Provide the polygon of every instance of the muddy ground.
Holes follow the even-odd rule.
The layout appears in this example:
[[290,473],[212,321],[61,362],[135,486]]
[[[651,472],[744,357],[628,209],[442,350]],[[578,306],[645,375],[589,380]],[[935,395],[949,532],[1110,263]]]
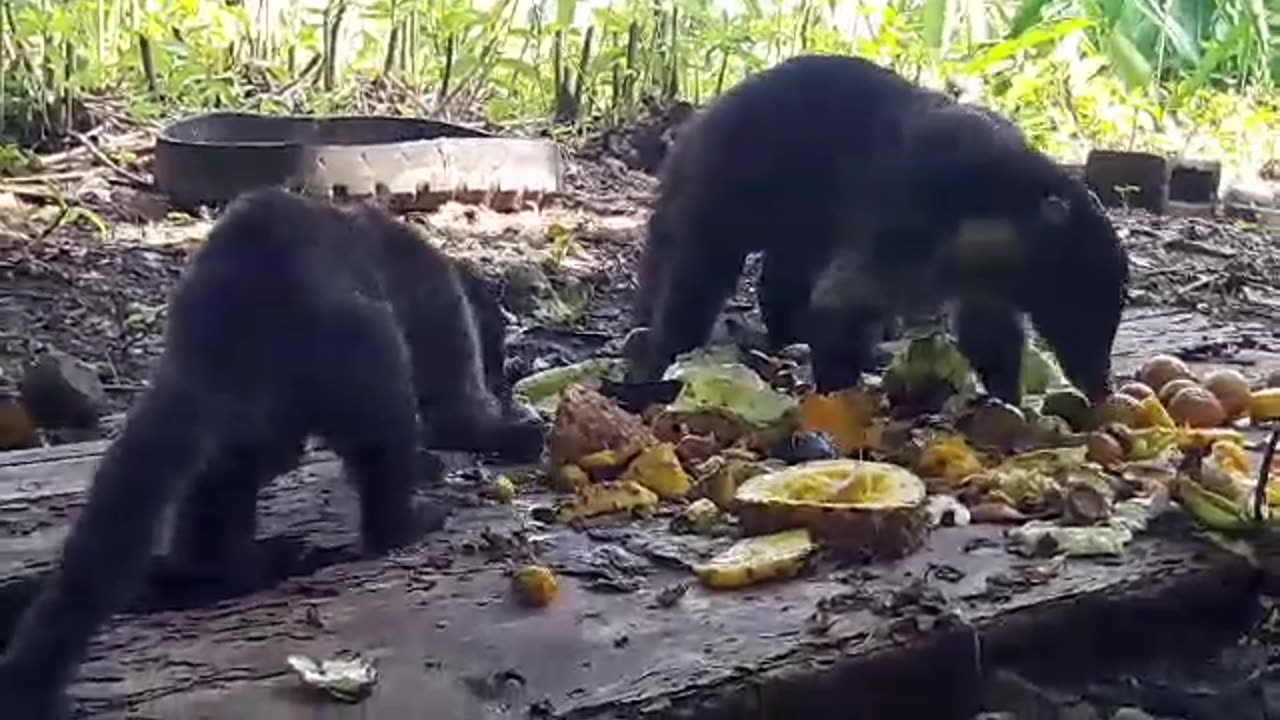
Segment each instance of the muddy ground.
[[[0,391],[13,387],[27,363],[51,346],[97,365],[113,412],[121,412],[138,396],[161,349],[165,300],[187,257],[210,226],[212,220],[171,213],[161,195],[115,182],[119,173],[90,163],[88,153],[72,150],[47,167],[53,184],[0,180]],[[566,195],[537,210],[503,214],[453,203],[434,213],[411,216],[449,253],[475,259],[502,290],[504,304],[515,319],[510,354],[520,375],[616,348],[625,331],[636,262],[655,183],[653,176],[632,167],[644,164],[606,138],[584,143],[569,159]],[[1112,214],[1130,253],[1133,272],[1131,306],[1191,309],[1237,331],[1193,351],[1199,360],[1241,364],[1247,374],[1268,372],[1270,367],[1248,367],[1250,351],[1280,352],[1280,257],[1271,249],[1275,239],[1253,226],[1222,220],[1159,217],[1119,210]],[[1280,717],[1280,684],[1260,683],[1275,643],[1258,643],[1256,638],[1197,669],[1156,667],[1142,671],[1143,687],[1195,687],[1167,702],[1142,702],[1151,710],[1168,707],[1171,716],[1212,717],[1231,705],[1229,717]],[[1124,678],[1090,686],[1051,691],[1024,687],[1012,679],[995,690],[1017,696],[999,706],[1043,704],[1084,719],[1101,697],[1131,696],[1134,683]],[[1179,711],[1200,688],[1228,702],[1201,713]],[[730,308],[754,318],[753,267]],[[145,168],[146,143],[133,136],[118,141],[132,146]],[[55,199],[59,193],[87,212],[69,210]],[[1239,693],[1247,685],[1242,707],[1223,694]]]
[[[116,183],[111,170],[89,167],[72,151],[66,161],[80,166],[50,174],[64,177],[58,190],[87,212],[65,210],[40,183],[0,182],[0,391],[15,384],[27,362],[51,346],[97,365],[114,412],[124,410],[144,386],[148,372],[160,352],[165,300],[189,254],[212,221],[170,212],[162,195]],[[634,285],[634,269],[655,182],[652,176],[631,168],[602,141],[589,142],[569,161],[566,195],[533,212],[502,213],[451,203],[435,213],[413,215],[449,253],[476,259],[502,290],[504,304],[516,319],[511,351],[519,371],[536,370],[595,352],[621,338]],[[1274,321],[1280,318],[1280,261],[1264,231],[1245,224],[1198,218],[1154,217],[1144,213],[1119,211],[1112,213],[1131,255],[1134,278],[1131,305],[1194,309],[1218,321],[1249,326],[1241,342],[1267,347],[1275,342]],[[730,310],[755,315],[750,289],[756,268],[750,267]],[[1240,347],[1205,347],[1203,359],[1228,361]]]

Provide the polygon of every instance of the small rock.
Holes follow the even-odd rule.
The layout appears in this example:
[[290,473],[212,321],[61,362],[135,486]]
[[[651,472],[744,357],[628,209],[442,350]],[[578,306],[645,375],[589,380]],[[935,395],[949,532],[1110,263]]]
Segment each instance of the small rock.
[[797,363],[804,363],[808,362],[811,356],[811,349],[809,345],[804,343],[794,343],[783,348],[778,353],[779,357],[790,360]]
[[791,435],[786,444],[778,453],[786,461],[794,463],[801,463],[810,461],[830,459],[839,457],[839,453],[826,434],[820,432],[800,431]]
[[106,394],[93,366],[58,350],[51,350],[28,369],[19,386],[22,404],[40,427],[52,429],[71,428],[90,428],[96,426],[106,405]]
[[527,315],[536,308],[538,299],[546,294],[551,284],[542,269],[532,262],[514,264],[508,267],[504,276],[502,299],[504,304],[513,312],[520,315]]
[[12,450],[37,447],[41,444],[40,434],[33,420],[27,411],[17,399],[12,397],[0,396],[0,450]]
[[676,448],[676,453],[682,460],[691,464],[695,464],[707,459],[716,453],[718,446],[714,436],[705,436],[689,434],[681,438]]
[[1101,720],[1101,716],[1096,708],[1090,704],[1085,702],[1080,702],[1067,706],[1061,709],[1057,716],[1061,720]]
[[1138,708],[1132,707],[1122,707],[1117,709],[1111,717],[1111,720],[1155,720],[1152,716]]
[[650,334],[649,328],[645,327],[637,327],[630,330],[626,335],[621,344],[620,355],[625,359],[633,363],[640,359]]

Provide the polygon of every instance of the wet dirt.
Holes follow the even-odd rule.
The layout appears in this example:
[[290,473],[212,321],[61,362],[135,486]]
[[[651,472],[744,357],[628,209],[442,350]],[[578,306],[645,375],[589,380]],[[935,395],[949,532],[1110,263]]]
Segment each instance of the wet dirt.
[[[138,396],[161,349],[165,298],[212,220],[168,214],[163,197],[109,182],[107,170],[85,170],[64,189],[87,213],[69,212],[29,186],[0,187],[0,391],[15,385],[26,363],[50,346],[97,364],[113,411],[123,411]],[[655,183],[652,176],[634,169],[648,163],[611,139],[585,144],[569,163],[567,195],[539,209],[507,214],[451,203],[435,213],[413,216],[448,253],[475,260],[503,294],[504,304],[514,317],[509,352],[515,374],[524,374],[616,349],[626,331],[637,258]],[[1150,339],[1180,336],[1179,347],[1200,363],[1238,366],[1253,376],[1280,367],[1280,260],[1266,231],[1243,223],[1195,218],[1174,218],[1122,211],[1112,213],[1133,261],[1130,321],[1117,349],[1117,371],[1125,372],[1141,361]],[[1144,716],[1115,714],[1125,708],[1140,708],[1151,718],[1280,718],[1280,679],[1273,658],[1280,650],[1275,612],[1269,607],[1252,631],[1235,643],[1186,661],[1174,658],[1104,676],[1076,678],[996,676],[988,689],[988,710],[1014,712],[1016,717],[1093,718]],[[602,592],[631,593],[641,574],[635,553],[621,551],[584,556],[562,568]],[[752,288],[757,268],[753,262],[729,310],[756,322]],[[501,539],[487,538],[478,550],[503,553]],[[683,591],[671,589],[673,606]]]

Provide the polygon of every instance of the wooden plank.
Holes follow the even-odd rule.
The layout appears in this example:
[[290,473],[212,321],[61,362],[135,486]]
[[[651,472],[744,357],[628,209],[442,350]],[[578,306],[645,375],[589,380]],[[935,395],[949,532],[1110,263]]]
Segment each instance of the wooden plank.
[[[1245,618],[1245,613],[1204,611],[1204,603],[1235,606],[1248,597],[1255,573],[1235,560],[1210,553],[1173,530],[1139,541],[1122,564],[1071,561],[1038,584],[1017,581],[1047,569],[1020,561],[999,547],[999,529],[983,527],[938,531],[926,550],[892,566],[853,571],[822,568],[808,579],[737,593],[709,593],[697,586],[685,565],[726,542],[671,536],[657,522],[630,523],[588,536],[529,522],[529,506],[475,506],[475,488],[460,477],[433,493],[461,506],[448,530],[389,560],[362,558],[356,544],[357,515],[352,495],[329,456],[314,454],[302,468],[265,488],[260,506],[262,538],[296,538],[302,551],[279,574],[290,579],[251,595],[199,609],[121,616],[99,636],[75,690],[83,717],[115,717],[126,706],[148,717],[320,718],[401,717],[466,718],[524,716],[533,708],[551,717],[669,716],[758,716],[750,703],[837,716],[901,717],[899,703],[952,702],[934,668],[929,694],[891,679],[911,675],[894,662],[936,664],[940,652],[951,659],[956,693],[971,692],[975,642],[985,658],[1025,658],[1026,627],[1038,634],[1085,609],[1097,615],[1082,626],[1070,623],[1064,637],[1119,655],[1167,636],[1168,621],[1158,611],[1134,611],[1135,603],[1172,604],[1197,618]],[[0,625],[9,626],[52,562],[105,443],[84,444],[0,455]],[[360,706],[334,706],[299,692],[283,661],[292,652],[323,655],[343,647],[367,651],[379,659],[382,679],[375,695]],[[1117,370],[1130,369],[1151,353],[1229,341],[1247,331],[1208,325],[1185,313],[1168,318],[1149,311],[1127,320],[1117,345]],[[530,535],[540,557],[563,575],[561,598],[545,611],[526,611],[511,603],[503,570],[507,553],[494,551],[494,538]],[[877,613],[869,608],[941,566],[953,580],[933,583],[961,619],[960,630],[897,633],[919,613]],[[674,608],[657,605],[656,594],[679,583],[695,584]],[[815,633],[815,607],[834,600],[842,608],[830,614]],[[145,594],[133,608],[151,610],[160,601]],[[485,680],[507,669],[515,673],[505,685]],[[1120,613],[1121,622],[1101,622],[1106,613]],[[814,704],[837,696],[837,706]]]
[[[1139,541],[1123,564],[1021,562],[994,542],[1000,531],[990,526],[939,530],[926,550],[899,563],[860,571],[822,570],[806,579],[735,593],[714,593],[694,585],[673,608],[655,602],[660,591],[692,578],[672,561],[709,551],[711,542],[695,538],[677,544],[656,521],[615,527],[597,540],[559,527],[543,530],[541,559],[563,574],[558,601],[543,610],[522,609],[511,600],[502,561],[466,549],[485,546],[485,533],[505,536],[523,523],[503,507],[472,508],[459,516],[451,531],[387,561],[369,560],[331,567],[263,592],[206,609],[121,618],[97,640],[74,692],[83,717],[110,717],[126,709],[155,718],[308,718],[425,717],[444,720],[520,716],[538,709],[548,718],[628,717],[646,708],[660,717],[741,717],[744,689],[772,693],[776,706],[803,706],[813,695],[804,687],[907,653],[924,657],[946,651],[947,629],[920,630],[931,614],[919,610],[878,615],[873,609],[927,573],[955,579],[932,583],[959,618],[960,654],[951,672],[973,684],[975,647],[996,658],[1033,630],[1091,602],[1123,604],[1128,593],[1174,593],[1172,605],[1197,618],[1237,618],[1254,573],[1237,560],[1209,554],[1176,533]],[[291,652],[325,656],[352,649],[377,658],[381,680],[373,696],[357,706],[336,705],[301,692],[284,664]],[[1168,635],[1168,614],[1122,612],[1128,628],[1095,621],[1073,630],[1098,655],[1146,645],[1131,638],[1136,627]],[[894,703],[923,702],[918,693],[886,697],[884,687],[851,692],[843,690],[845,717],[908,717],[875,713]],[[591,578],[621,557],[637,569],[639,588],[633,592],[604,592]],[[820,602],[837,604],[823,632],[814,632],[814,612]],[[1034,568],[1048,571],[1046,582],[1001,589]],[[1188,600],[1191,585],[1208,591],[1226,611]],[[1184,616],[1176,628],[1196,624]],[[1021,619],[1023,627],[1000,631]]]

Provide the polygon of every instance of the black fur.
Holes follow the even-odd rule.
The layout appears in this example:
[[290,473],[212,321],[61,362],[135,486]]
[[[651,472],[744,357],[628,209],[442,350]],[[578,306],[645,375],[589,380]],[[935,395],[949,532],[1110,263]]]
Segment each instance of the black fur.
[[1069,379],[1094,400],[1105,396],[1110,390],[1110,353],[1123,308],[1129,276],[1128,261],[1110,221],[1085,187],[1045,156],[1027,147],[1017,129],[987,110],[959,105],[933,112],[908,126],[913,134],[897,156],[896,169],[875,198],[876,211],[858,214],[813,291],[809,330],[816,387],[825,391],[856,384],[867,368],[878,324],[887,316],[953,304],[953,326],[959,346],[993,395],[1013,404],[1020,400],[1019,377],[1024,337],[1023,312],[1056,355]]
[[318,434],[336,452],[359,488],[362,538],[375,554],[400,546],[443,524],[443,510],[415,506],[411,493],[427,465],[419,448],[425,437],[431,445],[526,451],[541,442],[541,428],[506,416],[501,385],[496,396],[484,379],[502,368],[502,315],[477,280],[388,214],[368,206],[348,212],[275,189],[245,195],[229,207],[187,269],[171,300],[165,350],[148,389],[130,412],[121,436],[109,449],[96,472],[87,501],[63,548],[61,565],[20,622],[0,663],[0,703],[5,717],[45,720],[65,708],[63,693],[96,629],[125,602],[143,577],[165,508],[177,504],[170,554],[184,567],[218,569],[240,564],[252,550],[259,487],[297,464],[305,437]]
[[[1122,273],[1114,272],[1114,231],[1093,204],[1076,200],[1083,187],[1058,173],[1035,185],[1020,185],[1023,177],[1041,173],[1049,160],[1029,149],[1015,125],[990,110],[955,103],[943,94],[920,88],[887,69],[861,59],[836,56],[799,56],[751,77],[726,93],[687,125],[667,159],[639,275],[635,322],[652,330],[631,365],[629,381],[654,380],[678,354],[705,343],[715,318],[734,289],[748,253],[764,251],[758,299],[774,347],[802,340],[828,348],[815,356],[815,379],[822,390],[848,385],[866,365],[861,353],[881,337],[893,314],[850,307],[836,329],[808,313],[815,283],[845,239],[855,247],[874,251],[856,262],[882,286],[911,279],[912,259],[938,250],[962,218],[1004,217],[1024,232],[1091,233],[1080,245],[1094,248],[1072,254],[1064,234],[1060,260],[1103,269],[1092,282],[1102,283],[1098,333],[1109,341],[1108,318]],[[1069,229],[1060,228],[1040,215],[1050,192],[1068,200]],[[969,320],[984,314],[975,308],[963,315]],[[1076,366],[1097,361],[1076,358]]]

